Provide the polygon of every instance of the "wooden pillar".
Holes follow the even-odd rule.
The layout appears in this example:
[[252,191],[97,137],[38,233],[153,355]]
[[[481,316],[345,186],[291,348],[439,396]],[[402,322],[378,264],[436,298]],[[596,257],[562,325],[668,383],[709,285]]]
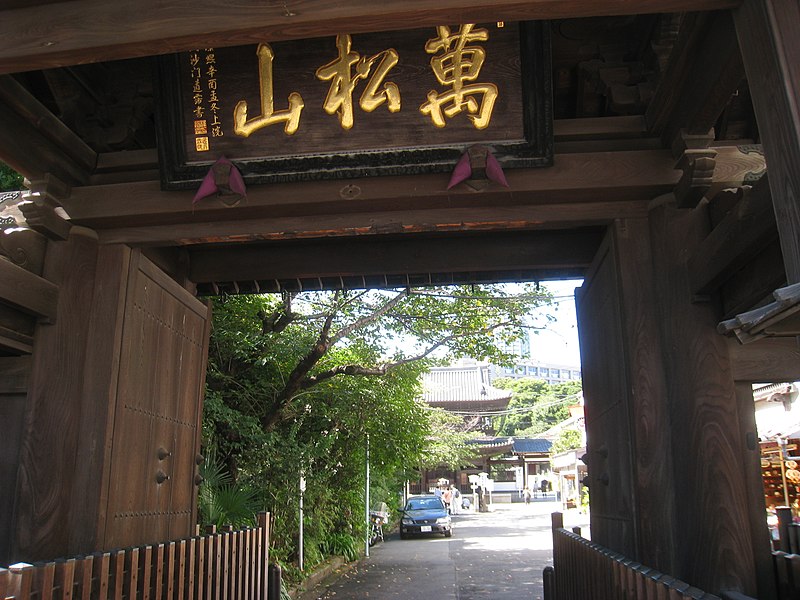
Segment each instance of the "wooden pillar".
[[800,4],[795,0],[744,0],[741,6],[733,11],[740,47],[768,167],[770,184],[788,282],[795,283],[800,282],[800,160],[800,34]]
[[757,593],[756,560],[745,468],[748,452],[742,434],[742,423],[726,340],[716,332],[718,317],[711,303],[693,303],[686,264],[707,233],[707,221],[701,211],[680,210],[663,203],[650,211],[650,221],[654,270],[656,274],[657,308],[661,331],[663,365],[666,378],[674,474],[675,518],[671,525],[675,535],[676,569],[672,574],[708,592],[737,591],[753,596]]
[[79,454],[80,406],[97,256],[97,237],[88,230],[73,228],[66,242],[50,242],[43,276],[59,287],[57,312],[55,323],[38,325],[34,338],[34,346],[27,403],[24,440],[20,449],[15,522],[15,537],[12,553],[14,560],[32,561],[63,556],[68,552],[70,511],[76,465],[82,460]]
[[654,294],[650,249],[649,227],[646,219],[619,220],[612,225],[577,297],[587,432],[587,448],[592,540],[665,573],[672,573],[676,562],[673,534],[675,527],[670,428]]
[[666,390],[657,317],[652,308],[659,303],[653,285],[654,278],[647,219],[627,219],[614,222],[614,231],[619,271],[619,285],[622,332],[625,340],[628,384],[632,427],[633,461],[637,494],[640,561],[669,573],[675,565],[674,527],[663,527],[663,523],[675,522],[674,499],[663,491],[674,487],[671,440],[668,432],[670,423],[666,397]]

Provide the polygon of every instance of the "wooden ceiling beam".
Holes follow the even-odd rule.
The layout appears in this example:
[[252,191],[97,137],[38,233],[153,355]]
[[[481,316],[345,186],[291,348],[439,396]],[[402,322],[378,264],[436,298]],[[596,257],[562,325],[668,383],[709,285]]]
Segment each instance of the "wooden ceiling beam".
[[738,203],[710,233],[689,260],[687,265],[692,293],[699,295],[706,295],[716,291],[719,286],[759,253],[763,252],[769,243],[779,238],[767,179],[765,175],[752,189],[744,191]]
[[648,198],[637,200],[564,204],[545,204],[525,206],[448,208],[425,210],[400,210],[381,212],[312,215],[275,218],[263,217],[244,220],[203,222],[157,225],[98,230],[100,244],[122,243],[139,246],[189,245],[226,242],[235,243],[272,240],[302,239],[328,237],[353,237],[392,234],[412,234],[416,233],[533,230],[556,229],[606,224],[615,218],[642,218],[647,215]]
[[553,167],[537,169],[507,169],[508,189],[496,185],[478,193],[463,184],[447,191],[449,175],[445,173],[409,176],[375,177],[350,180],[327,180],[248,186],[247,199],[235,207],[229,207],[212,197],[192,205],[194,190],[162,192],[158,181],[73,188],[71,197],[61,202],[73,223],[99,230],[114,228],[229,222],[248,219],[302,218],[312,215],[343,215],[354,213],[505,206],[510,207],[539,204],[585,204],[649,199],[672,189],[680,177],[667,150],[586,153],[557,155]]
[[790,0],[746,0],[739,10],[733,12],[751,95],[769,169],[773,203],[780,237],[788,283],[800,283],[800,171],[797,167],[800,162],[800,37],[796,34],[800,26],[800,3]]
[[790,338],[766,338],[742,346],[735,337],[728,337],[727,341],[734,380],[743,382],[766,383],[789,381],[797,381],[800,377],[800,345],[796,339]]
[[0,159],[30,180],[44,180],[49,173],[69,185],[86,184],[97,160],[97,154],[51,112],[10,76],[0,76]]
[[331,0],[288,0],[284,2],[249,0],[223,4],[209,0],[167,2],[143,0],[134,4],[104,0],[77,0],[72,2],[52,3],[0,11],[4,31],[14,33],[0,38],[0,73],[12,73],[87,63],[172,53],[200,47],[218,47],[350,33],[430,27],[442,24],[553,19],[580,17],[711,10],[733,8],[740,0],[642,0],[632,3],[628,0],[421,0],[413,2],[402,0],[336,2]]
[[671,144],[681,129],[692,135],[704,135],[711,130],[745,77],[742,61],[732,17],[727,10],[709,13],[690,13],[683,16],[678,39],[672,51],[666,70],[661,79],[645,116],[651,131],[663,138],[666,144]]
[[189,279],[196,283],[228,281],[298,279],[419,273],[514,271],[537,269],[583,269],[591,262],[602,237],[600,228],[574,231],[515,232],[460,236],[450,235],[444,237],[414,236],[303,241],[193,249],[189,251]]

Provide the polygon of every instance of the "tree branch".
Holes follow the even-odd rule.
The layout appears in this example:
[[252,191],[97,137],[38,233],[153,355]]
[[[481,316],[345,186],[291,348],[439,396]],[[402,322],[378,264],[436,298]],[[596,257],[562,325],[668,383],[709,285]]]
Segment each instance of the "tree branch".
[[383,376],[391,370],[400,366],[424,359],[438,348],[456,339],[477,333],[488,333],[496,329],[511,324],[506,322],[502,322],[477,331],[471,330],[467,332],[455,334],[442,339],[433,344],[420,354],[393,362],[374,367],[368,367],[360,365],[339,365],[316,375],[307,377],[300,383],[300,389],[307,389],[339,375]]
[[405,298],[405,292],[400,292],[370,314],[358,319],[349,325],[341,329],[331,340],[331,344],[334,344],[354,331],[359,329],[377,320],[388,312]]
[[262,418],[262,426],[269,431],[279,420],[281,411],[286,404],[303,388],[303,382],[309,372],[327,352],[330,346],[329,336],[335,313],[331,312],[326,318],[317,340],[305,357],[297,364],[290,374],[283,389],[276,396],[271,405]]

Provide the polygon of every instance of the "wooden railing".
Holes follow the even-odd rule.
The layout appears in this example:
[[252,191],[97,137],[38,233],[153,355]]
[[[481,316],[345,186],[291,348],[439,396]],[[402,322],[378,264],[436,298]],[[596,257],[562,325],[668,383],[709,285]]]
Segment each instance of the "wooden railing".
[[18,564],[0,570],[0,600],[267,600],[268,581],[269,513],[259,513],[257,527],[234,531],[230,527],[218,532],[213,528],[208,528],[205,535],[156,545],[124,549],[39,564]]
[[[554,569],[545,575],[545,600],[712,600],[720,600],[720,597],[707,593],[684,582],[634,561],[584,538],[579,533],[563,529],[563,514],[552,513]],[[723,600],[753,600],[736,593],[722,595]]]

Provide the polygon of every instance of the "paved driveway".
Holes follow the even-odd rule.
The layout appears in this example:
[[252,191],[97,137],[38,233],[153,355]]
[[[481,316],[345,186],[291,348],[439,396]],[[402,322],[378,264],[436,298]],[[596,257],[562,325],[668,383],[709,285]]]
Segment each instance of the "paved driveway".
[[[561,508],[560,503],[539,501],[529,504],[496,504],[490,513],[467,513],[454,517],[453,538],[434,535],[403,540],[395,533],[371,549],[371,556],[360,561],[357,566],[343,573],[335,580],[305,594],[303,599],[439,600],[459,599],[530,600],[542,598],[542,572],[545,566],[552,564],[552,540],[550,528],[550,513]],[[569,510],[565,515],[565,527],[584,526],[588,537],[588,517]]]

